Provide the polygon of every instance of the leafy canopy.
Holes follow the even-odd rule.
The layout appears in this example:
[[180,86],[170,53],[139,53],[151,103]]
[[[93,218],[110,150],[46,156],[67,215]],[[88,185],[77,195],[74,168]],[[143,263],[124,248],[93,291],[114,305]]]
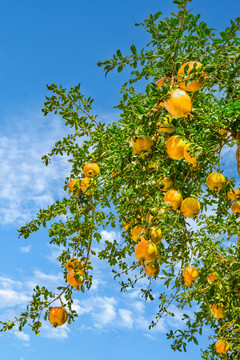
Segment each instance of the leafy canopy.
[[[72,169],[65,183],[66,197],[56,202],[44,210],[40,210],[35,219],[19,229],[19,235],[26,238],[42,226],[48,228],[50,243],[65,247],[58,259],[63,269],[63,278],[67,279],[66,263],[71,257],[82,260],[85,277],[84,284],[79,287],[82,292],[92,286],[92,258],[97,257],[107,261],[112,267],[115,278],[120,279],[121,292],[135,286],[140,278],[147,277],[149,285],[141,290],[145,300],[154,300],[152,288],[158,289],[158,311],[149,328],[154,327],[163,315],[174,316],[168,309],[172,303],[181,309],[193,306],[197,309],[192,317],[184,314],[185,330],[168,331],[167,337],[172,340],[172,350],[186,351],[186,343],[190,341],[198,342],[197,337],[207,325],[212,331],[210,346],[201,354],[204,359],[217,359],[219,354],[215,351],[215,342],[219,339],[226,340],[230,346],[226,359],[238,359],[239,353],[240,314],[239,310],[240,290],[240,252],[237,238],[240,234],[239,217],[230,211],[233,202],[226,194],[237,185],[225,172],[226,183],[221,190],[215,191],[206,187],[206,179],[211,172],[222,173],[221,151],[224,146],[237,146],[237,168],[240,175],[240,93],[239,80],[240,70],[239,39],[240,17],[233,20],[225,30],[218,31],[210,27],[188,8],[189,0],[175,0],[178,11],[164,18],[161,12],[148,16],[144,22],[136,25],[144,27],[151,37],[150,42],[140,51],[131,44],[130,55],[124,56],[119,49],[112,59],[98,62],[106,74],[115,69],[120,73],[126,66],[131,68],[130,79],[121,87],[121,99],[116,107],[120,112],[120,120],[106,125],[92,112],[93,99],[82,94],[79,85],[67,90],[54,84],[46,87],[52,94],[46,98],[43,111],[44,116],[52,112],[61,116],[69,130],[69,135],[57,142],[51,152],[42,158],[47,166],[54,155],[68,154]],[[2,324],[2,332],[18,326],[20,330],[29,323],[36,334],[40,331],[42,318],[46,320],[51,307],[57,299],[62,299],[68,312],[68,324],[78,316],[72,308],[72,295],[76,296],[75,289],[66,282],[66,286],[59,286],[56,292],[37,286],[33,291],[33,297],[26,310],[16,319]],[[132,237],[132,230],[136,225],[144,229],[143,236],[150,241],[152,227],[162,231],[162,241],[157,244],[158,254],[154,264],[161,269],[155,278],[149,277],[134,255],[136,244]],[[192,112],[184,117],[172,118],[162,104],[182,81],[186,81],[186,86],[203,74],[205,78],[204,86],[198,91],[188,93],[192,103]],[[184,198],[193,197],[199,200],[201,209],[199,215],[193,219],[186,218],[180,210],[169,207],[164,200],[165,193],[160,186],[163,177],[169,177],[172,181],[172,188],[180,192]],[[165,143],[172,135],[180,135],[191,147],[192,155],[197,157],[197,167],[184,160],[175,160],[168,156]],[[120,224],[122,228],[121,241],[105,241],[103,249],[97,253],[92,250],[92,245],[102,242],[100,231],[108,226],[114,228]],[[84,165],[90,162],[98,163],[101,172],[95,175],[86,191],[80,191]],[[149,137],[153,139],[151,151],[144,150],[134,155],[132,145],[140,137]],[[183,269],[190,265],[198,269],[200,275],[191,287],[184,284]],[[182,80],[177,75],[180,66],[190,61],[198,61],[203,65],[197,69],[195,65],[189,74],[187,64]],[[224,308],[224,318],[217,318],[210,309],[214,303]],[[73,192],[68,193],[68,182],[73,179],[77,179]],[[171,123],[172,133],[163,133],[161,128]],[[210,284],[206,278],[213,272],[217,278]],[[164,84],[159,87],[155,82],[160,78],[164,78]],[[160,279],[164,286],[159,287]]]

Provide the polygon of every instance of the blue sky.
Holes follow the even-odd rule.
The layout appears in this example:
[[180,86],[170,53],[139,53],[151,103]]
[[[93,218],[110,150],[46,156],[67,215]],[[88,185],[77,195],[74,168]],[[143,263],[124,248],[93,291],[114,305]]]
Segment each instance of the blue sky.
[[[69,175],[69,167],[66,159],[55,159],[52,166],[44,167],[40,158],[66,133],[62,120],[50,116],[44,119],[41,110],[46,92],[46,84],[54,83],[69,87],[81,82],[85,95],[95,98],[95,112],[105,121],[117,120],[117,112],[112,107],[118,103],[120,86],[126,78],[126,74],[110,73],[106,79],[102,69],[97,67],[96,62],[109,58],[119,47],[125,55],[133,42],[137,48],[143,48],[149,39],[141,27],[135,27],[134,23],[143,21],[148,14],[161,10],[166,17],[175,9],[170,0],[126,1],[116,2],[110,1],[44,0],[38,1],[26,0],[18,1],[2,2],[0,10],[1,31],[0,36],[0,156],[1,160],[0,195],[0,235],[1,241],[0,266],[0,319],[11,319],[23,310],[34,286],[38,283],[53,289],[62,284],[62,271],[56,260],[58,249],[48,245],[48,231],[41,231],[27,240],[18,239],[17,228],[33,217],[37,210],[45,207],[64,195],[63,188],[64,178]],[[200,359],[200,346],[206,346],[209,333],[206,328],[199,347],[190,345],[186,354],[174,353],[165,337],[165,332],[171,328],[183,326],[179,310],[175,320],[163,319],[156,328],[149,332],[148,327],[154,315],[156,304],[147,304],[142,301],[138,288],[126,294],[121,294],[119,285],[112,280],[108,265],[96,260],[94,285],[90,293],[75,293],[75,307],[80,315],[74,324],[53,329],[46,322],[38,338],[28,328],[21,333],[15,331],[0,336],[1,352],[6,360],[35,360],[78,356],[91,360],[113,360],[153,356],[179,360]],[[238,0],[208,0],[194,1],[190,4],[195,13],[201,13],[203,20],[208,22],[209,26],[221,30],[228,26],[230,19],[240,15],[240,4]],[[234,161],[234,149],[225,149],[224,153],[228,161],[227,171]],[[120,236],[118,230],[113,231],[102,232],[103,239],[112,239]]]

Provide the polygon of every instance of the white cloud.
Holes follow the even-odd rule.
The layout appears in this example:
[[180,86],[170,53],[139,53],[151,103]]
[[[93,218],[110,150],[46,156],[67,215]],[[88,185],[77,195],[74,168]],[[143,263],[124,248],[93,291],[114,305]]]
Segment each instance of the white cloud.
[[119,314],[121,318],[121,325],[128,328],[132,328],[133,326],[133,319],[132,312],[126,309],[119,309]]
[[63,273],[61,272],[56,273],[58,274],[53,274],[45,273],[39,270],[35,270],[34,273],[34,275],[28,280],[25,282],[27,289],[31,290],[36,287],[36,285],[56,288],[58,286],[62,286],[64,283]]
[[114,231],[109,231],[103,230],[103,232],[102,230],[100,234],[101,236],[103,241],[108,240],[106,241],[113,242],[115,238],[117,240],[119,238],[119,234]]
[[14,330],[14,334],[18,339],[23,341],[24,342],[29,342],[30,340],[30,335],[27,334],[22,331],[16,330]]
[[22,253],[29,253],[31,249],[32,245],[28,245],[30,246],[21,247],[20,250]]
[[[18,117],[11,116],[6,120],[5,133],[0,136],[0,154],[1,168],[0,191],[0,223],[14,223],[21,224],[29,219],[39,208],[46,207],[54,201],[55,194],[59,195],[63,193],[63,187],[64,175],[68,173],[67,169],[70,169],[66,157],[59,157],[53,161],[52,165],[47,167],[43,164],[41,158],[44,154],[48,153],[55,142],[64,136],[66,130],[62,124],[60,119],[56,119],[49,121],[43,120],[40,113],[33,112],[30,114],[22,114]],[[8,121],[15,125],[8,129]],[[59,188],[59,182],[63,183]]]
[[40,336],[46,338],[62,340],[67,339],[70,332],[70,330],[67,325],[66,323],[63,325],[55,328],[47,323],[48,322],[43,322],[40,333]]
[[14,306],[26,304],[30,299],[30,297],[24,293],[22,292],[16,292],[15,290],[9,289],[0,289],[0,307],[1,309],[9,307],[14,307]]

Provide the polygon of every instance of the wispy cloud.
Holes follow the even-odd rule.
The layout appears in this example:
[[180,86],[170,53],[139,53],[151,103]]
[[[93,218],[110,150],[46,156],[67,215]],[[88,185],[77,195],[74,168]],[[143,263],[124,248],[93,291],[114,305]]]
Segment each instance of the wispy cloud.
[[20,250],[23,254],[24,253],[29,253],[31,249],[32,245],[27,245],[29,246],[21,247]]
[[[0,190],[0,223],[4,224],[11,223],[15,223],[20,224],[28,220],[40,208],[44,208],[53,202],[55,196],[61,194],[64,179],[63,174],[67,174],[67,170],[68,166],[67,159],[63,157],[53,161],[52,165],[47,167],[43,164],[41,158],[44,154],[49,152],[52,146],[64,135],[65,131],[64,127],[59,119],[44,120],[42,114],[33,111],[32,113],[22,114],[17,118],[13,116],[8,119],[0,137],[0,153],[1,167]],[[7,123],[10,122],[17,124],[14,128],[8,129]],[[63,183],[60,187],[58,183]],[[34,123],[31,119],[34,118]]]

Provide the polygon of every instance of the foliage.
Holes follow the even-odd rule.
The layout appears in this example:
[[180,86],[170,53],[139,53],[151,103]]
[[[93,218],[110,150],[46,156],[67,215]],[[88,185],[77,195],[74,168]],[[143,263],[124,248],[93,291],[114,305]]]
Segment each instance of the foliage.
[[[101,123],[92,112],[93,99],[84,97],[78,85],[68,90],[53,84],[47,87],[53,96],[47,97],[43,111],[44,115],[51,113],[59,114],[70,129],[70,134],[56,143],[51,152],[42,158],[46,165],[50,164],[52,156],[67,154],[72,165],[71,174],[66,178],[65,191],[70,179],[77,179],[77,188],[83,176],[83,166],[89,162],[96,162],[100,167],[100,174],[94,176],[87,193],[82,192],[76,197],[76,190],[44,210],[40,210],[36,218],[21,228],[18,233],[25,238],[42,226],[48,229],[51,244],[65,247],[58,259],[63,268],[68,260],[73,257],[81,259],[84,265],[85,283],[80,287],[83,292],[92,286],[92,270],[91,259],[96,256],[109,262],[117,279],[122,275],[121,290],[125,291],[129,287],[134,287],[138,280],[146,275],[132,256],[135,246],[130,230],[136,225],[144,226],[147,237],[150,227],[154,226],[162,229],[163,239],[158,245],[157,261],[161,271],[154,281],[163,280],[165,291],[159,295],[159,309],[150,327],[154,327],[163,315],[175,316],[167,311],[172,301],[181,309],[194,305],[198,309],[192,318],[185,314],[185,330],[170,331],[167,336],[172,342],[173,350],[186,351],[186,344],[190,341],[198,342],[197,337],[206,325],[211,328],[214,340],[202,354],[203,359],[218,359],[214,344],[219,339],[226,339],[230,345],[226,359],[235,359],[239,357],[240,323],[239,307],[240,293],[240,249],[235,239],[240,235],[239,217],[230,212],[232,202],[226,194],[235,184],[235,179],[229,178],[221,191],[215,192],[206,187],[207,176],[213,172],[221,172],[221,151],[224,146],[237,146],[239,159],[240,119],[239,82],[240,68],[239,41],[240,18],[235,19],[227,28],[219,33],[186,8],[190,0],[174,0],[179,12],[163,19],[161,12],[150,16],[141,24],[151,36],[150,42],[140,52],[132,44],[130,56],[123,56],[120,50],[109,60],[99,62],[106,74],[115,69],[120,72],[129,65],[131,69],[130,79],[122,86],[120,103],[115,107],[120,110],[120,121],[109,124]],[[193,153],[197,158],[197,167],[183,160],[173,160],[167,156],[165,144],[170,135],[161,133],[160,128],[168,114],[164,107],[159,106],[177,86],[177,72],[181,65],[192,60],[201,62],[204,66],[189,73],[196,80],[203,71],[207,75],[204,87],[194,93],[190,93],[193,106],[192,113],[184,118],[172,118],[173,135],[179,134],[189,142],[197,144]],[[41,316],[47,319],[50,306],[57,299],[64,297],[69,323],[78,315],[71,309],[73,289],[68,285],[58,288],[57,294],[37,286],[33,291],[33,297],[25,312],[13,321],[2,323],[2,332],[19,324],[20,331],[29,322],[37,335],[41,326]],[[174,189],[179,190],[183,197],[195,197],[201,202],[201,213],[191,221],[185,218],[181,212],[167,207],[158,180],[167,176],[172,179]],[[100,231],[109,225],[114,228],[123,222],[131,226],[122,232],[122,243],[105,241],[104,249],[96,254],[91,248],[92,243],[101,241]],[[148,136],[154,138],[152,151],[144,151],[133,156],[130,139]],[[192,287],[185,286],[182,275],[183,269],[190,264],[198,269],[200,274]],[[224,318],[217,320],[209,308],[215,303],[224,305]],[[145,299],[154,300],[151,286],[141,290]],[[210,285],[206,279],[211,272],[217,273],[217,279]],[[158,87],[155,83],[160,77],[165,77],[164,86]],[[143,91],[138,93],[134,85],[139,81]],[[219,134],[220,129],[228,130],[226,135]],[[159,217],[159,209],[165,209],[164,215]],[[68,273],[64,269],[64,280]],[[185,73],[187,79],[187,67]]]

